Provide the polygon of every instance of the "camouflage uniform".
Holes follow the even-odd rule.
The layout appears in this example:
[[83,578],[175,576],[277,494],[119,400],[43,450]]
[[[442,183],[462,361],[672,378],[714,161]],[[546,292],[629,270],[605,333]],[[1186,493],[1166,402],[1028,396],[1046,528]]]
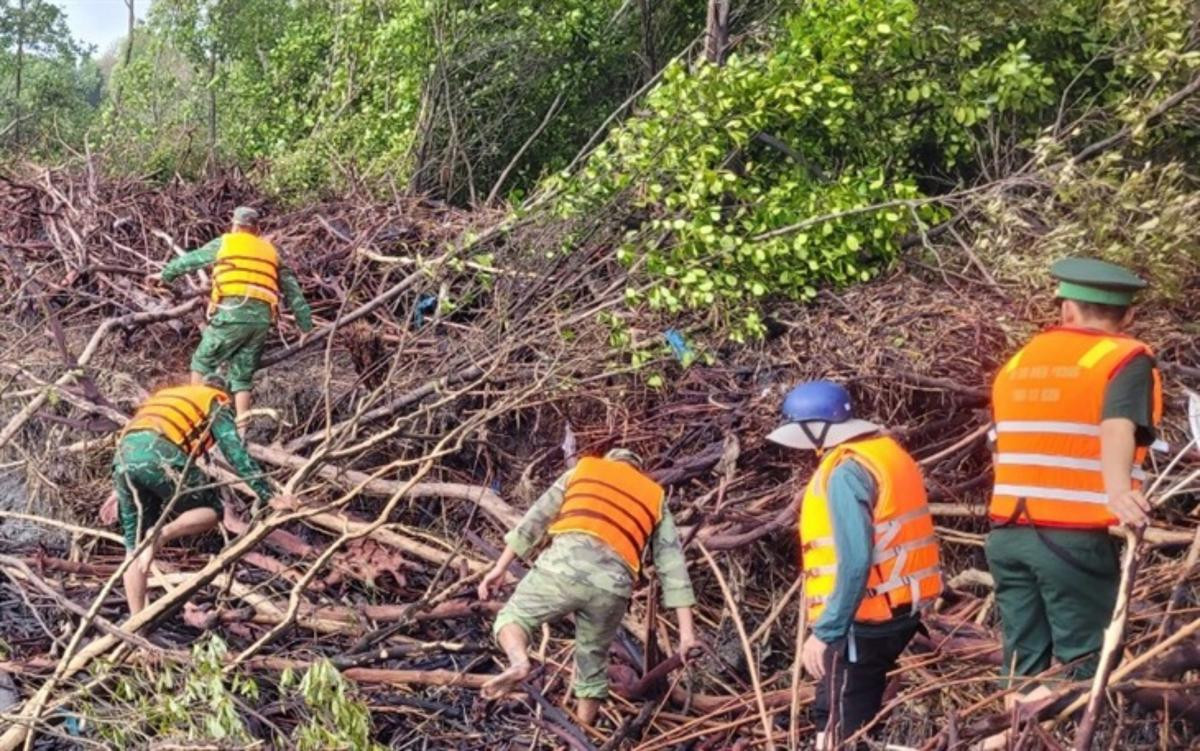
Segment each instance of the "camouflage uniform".
[[[549,548],[541,555],[497,617],[492,631],[496,634],[509,623],[519,624],[530,637],[543,624],[573,612],[576,624],[574,695],[580,698],[604,698],[608,695],[607,668],[608,651],[629,603],[634,583],[634,573],[614,549],[589,534],[566,533],[554,536]],[[655,569],[660,582],[664,607],[671,609],[694,606],[695,599],[677,529],[664,498],[661,519],[651,539]],[[564,502],[566,487],[572,473],[565,472],[529,509],[518,525],[504,539],[517,554],[526,557],[540,543]]]
[[[222,503],[218,492],[209,479],[180,448],[155,432],[142,430],[129,433],[121,438],[113,459],[112,478],[118,499],[123,536],[127,549],[133,549],[142,535],[155,524],[168,504],[178,495],[171,512],[172,518],[194,508],[211,508],[221,515]],[[265,504],[273,494],[259,466],[246,450],[237,432],[234,417],[229,407],[215,403],[209,415],[211,435],[227,461]]]
[[[222,364],[228,364],[228,381],[232,392],[250,391],[260,358],[273,325],[273,313],[270,305],[262,301],[248,298],[227,298],[221,302],[202,335],[201,341],[191,361],[191,370],[206,376],[215,373]],[[214,265],[222,238],[216,238],[201,248],[173,260],[164,267],[161,278],[168,283],[184,274]],[[289,309],[294,313],[298,327],[305,332],[312,330],[311,311],[291,270],[282,264],[279,269],[280,291]]]

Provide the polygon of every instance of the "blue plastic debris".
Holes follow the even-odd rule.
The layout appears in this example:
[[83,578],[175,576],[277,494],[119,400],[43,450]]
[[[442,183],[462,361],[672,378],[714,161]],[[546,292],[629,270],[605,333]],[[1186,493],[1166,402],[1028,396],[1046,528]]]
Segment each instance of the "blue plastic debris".
[[419,297],[413,313],[413,327],[417,328],[423,325],[426,315],[433,313],[436,309],[438,298],[436,295],[429,293],[423,293]]
[[686,342],[682,334],[678,331],[674,329],[669,329],[663,334],[666,340],[677,360],[682,363],[685,367],[695,360],[695,353]]
[[69,735],[77,737],[81,735],[83,731],[83,722],[78,715],[68,714],[64,716],[64,728]]

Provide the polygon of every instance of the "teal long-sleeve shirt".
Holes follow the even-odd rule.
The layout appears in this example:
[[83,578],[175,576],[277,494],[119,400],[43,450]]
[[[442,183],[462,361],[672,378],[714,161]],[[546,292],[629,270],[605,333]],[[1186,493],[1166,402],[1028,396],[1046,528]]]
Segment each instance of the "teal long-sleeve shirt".
[[837,567],[834,589],[821,614],[812,627],[814,635],[824,643],[832,643],[846,637],[854,622],[854,616],[865,594],[872,558],[874,534],[873,514],[878,492],[875,480],[863,465],[850,456],[840,463],[831,473],[828,481],[827,496],[835,546],[837,553]]
[[[185,274],[212,266],[215,262],[222,240],[218,237],[197,250],[193,250],[171,261],[163,268],[162,279],[168,283]],[[280,291],[288,308],[295,315],[297,326],[305,333],[313,328],[310,308],[294,274],[287,266],[280,264],[279,269]],[[217,314],[225,323],[259,323],[270,320],[270,307],[258,300],[241,300],[236,302],[222,304]]]

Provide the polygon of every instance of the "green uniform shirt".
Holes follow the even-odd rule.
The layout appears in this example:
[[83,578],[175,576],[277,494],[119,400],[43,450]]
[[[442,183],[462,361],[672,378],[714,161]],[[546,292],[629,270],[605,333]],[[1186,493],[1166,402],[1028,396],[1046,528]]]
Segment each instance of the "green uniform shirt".
[[1154,442],[1156,434],[1153,416],[1153,372],[1155,365],[1153,358],[1143,354],[1132,359],[1117,372],[1110,381],[1106,389],[1102,411],[1102,419],[1119,418],[1129,419],[1136,427],[1136,438],[1139,446],[1148,446]]
[[[269,324],[272,318],[270,305],[262,301],[248,298],[230,298],[222,301],[212,321],[216,323],[238,323]],[[162,271],[162,279],[168,283],[185,274],[211,266],[215,263],[222,239],[218,237],[202,247],[170,261]],[[295,316],[298,327],[305,332],[312,330],[311,310],[293,273],[287,266],[280,264],[279,269],[280,291],[288,308]]]
[[265,504],[275,495],[260,466],[249,453],[238,431],[233,409],[226,405],[214,403],[209,416],[211,426],[210,430],[216,444],[227,461],[238,475]]
[[[630,598],[633,586],[633,573],[616,551],[590,534],[565,533],[554,536],[552,544],[538,559],[537,567],[572,580],[581,578],[598,589],[623,598]],[[692,607],[696,602],[677,529],[664,498],[661,518],[653,533],[651,541],[654,563],[662,591],[662,601],[665,608]],[[568,469],[537,499],[514,529],[505,536],[505,541],[519,556],[526,557],[542,541],[548,528],[557,516],[564,500],[567,485],[572,473]]]
[[[182,449],[153,430],[138,430],[122,436],[113,459],[113,480],[118,499],[124,539],[127,548],[133,549],[142,533],[156,522],[162,510],[177,491],[181,495],[174,507],[175,516],[193,508],[208,507],[220,514],[222,506],[219,495],[207,476],[201,471]],[[226,459],[240,477],[265,504],[273,495],[273,491],[256,461],[249,454],[237,431],[232,408],[215,403],[209,413],[210,434]]]

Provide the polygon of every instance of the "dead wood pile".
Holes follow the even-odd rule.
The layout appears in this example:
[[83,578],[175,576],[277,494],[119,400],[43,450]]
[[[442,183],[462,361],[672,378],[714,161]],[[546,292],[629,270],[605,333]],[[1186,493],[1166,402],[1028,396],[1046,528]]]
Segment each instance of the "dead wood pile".
[[[246,492],[217,460],[208,469],[226,488],[225,537],[165,550],[152,584],[157,603],[128,623],[121,602],[104,587],[123,559],[115,531],[98,527],[115,430],[149,389],[183,377],[202,322],[204,278],[179,282],[171,295],[142,283],[168,259],[219,234],[233,207],[259,198],[236,174],[193,184],[103,180],[88,172],[39,171],[0,180],[0,466],[11,491],[0,503],[0,675],[13,677],[13,692],[0,681],[0,712],[10,724],[0,749],[36,729],[39,747],[68,746],[116,722],[153,737],[109,672],[189,661],[188,646],[209,630],[228,643],[227,669],[256,677],[264,696],[239,710],[252,735],[276,744],[295,730],[295,711],[276,688],[279,673],[328,659],[356,684],[372,710],[372,737],[391,747],[744,748],[787,743],[793,695],[801,709],[812,699],[809,682],[789,690],[796,629],[795,495],[812,462],[764,444],[785,388],[803,378],[830,377],[847,382],[867,414],[893,429],[923,463],[938,514],[952,588],[890,687],[882,737],[907,746],[956,747],[1011,723],[993,679],[999,659],[998,631],[981,549],[989,465],[984,436],[989,373],[1050,313],[1030,294],[975,277],[968,263],[949,271],[913,263],[872,284],[771,311],[771,336],[760,345],[717,348],[684,369],[662,343],[664,330],[699,323],[631,312],[622,305],[628,276],[607,244],[584,241],[572,253],[546,252],[546,226],[407,198],[383,204],[354,196],[296,211],[267,211],[269,229],[314,305],[319,333],[303,342],[286,316],[255,390],[264,413],[248,431],[257,458],[310,505],[293,513],[250,519]],[[648,457],[685,532],[708,655],[661,685],[647,685],[647,639],[669,654],[674,621],[651,604],[651,587],[639,587],[614,655],[614,698],[597,733],[582,732],[563,711],[570,666],[570,628],[554,628],[539,648],[541,666],[519,698],[486,706],[475,689],[498,665],[488,628],[499,603],[475,601],[473,582],[497,551],[503,531],[565,467],[564,447],[573,441],[583,453],[622,443]],[[1158,513],[1133,595],[1125,663],[1110,681],[1111,711],[1099,731],[1104,741],[1182,747],[1197,740],[1198,532],[1194,497],[1181,496]],[[1180,384],[1200,385],[1200,353],[1187,325],[1195,310],[1149,310],[1137,332],[1156,345],[1168,377],[1168,441],[1185,444]],[[610,341],[612,317],[616,316],[637,345],[655,344],[664,354],[641,368],[664,375],[665,386],[652,389]],[[1071,719],[1052,729],[1023,725],[1026,748],[1071,736]],[[746,625],[746,644],[732,625],[735,611]],[[746,667],[747,650],[757,663],[757,683]],[[724,598],[714,566],[729,584]]]

